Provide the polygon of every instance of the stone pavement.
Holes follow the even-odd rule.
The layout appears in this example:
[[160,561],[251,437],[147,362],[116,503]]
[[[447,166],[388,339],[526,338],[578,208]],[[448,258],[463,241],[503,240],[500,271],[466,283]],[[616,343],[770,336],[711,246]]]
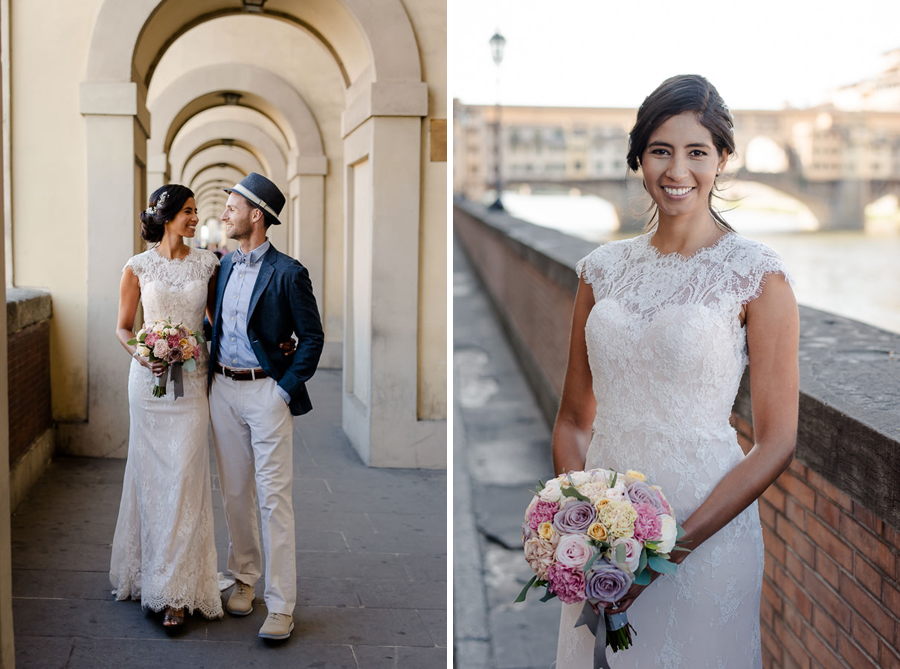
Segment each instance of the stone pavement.
[[[198,615],[189,618],[184,629],[169,635],[160,624],[161,615],[144,613],[138,602],[115,602],[109,591],[108,569],[125,461],[58,457],[12,516],[13,601],[17,668],[248,667],[324,667],[330,669],[434,669],[447,667],[446,618],[446,471],[371,469],[363,465],[340,429],[341,387],[340,371],[320,370],[309,385],[316,409],[295,421],[294,482],[299,598],[292,637],[286,642],[265,642],[256,636],[266,614],[260,581],[253,614],[208,621]],[[225,570],[227,536],[216,475],[212,478],[219,569]]]
[[512,603],[532,575],[521,550],[521,523],[537,479],[551,479],[550,432],[524,379],[490,303],[458,242],[453,250],[454,294],[454,658],[457,669],[548,669],[555,660],[560,607],[558,599],[541,604],[537,592],[530,593],[525,603]]

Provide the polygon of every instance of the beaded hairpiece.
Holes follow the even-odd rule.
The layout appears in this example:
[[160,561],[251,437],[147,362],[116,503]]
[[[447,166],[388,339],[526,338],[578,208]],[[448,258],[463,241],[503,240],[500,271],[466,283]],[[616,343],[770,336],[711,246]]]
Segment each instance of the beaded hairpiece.
[[163,191],[160,195],[158,199],[156,205],[149,206],[145,211],[145,213],[152,216],[156,214],[157,208],[162,207],[166,201],[167,195],[167,191]]

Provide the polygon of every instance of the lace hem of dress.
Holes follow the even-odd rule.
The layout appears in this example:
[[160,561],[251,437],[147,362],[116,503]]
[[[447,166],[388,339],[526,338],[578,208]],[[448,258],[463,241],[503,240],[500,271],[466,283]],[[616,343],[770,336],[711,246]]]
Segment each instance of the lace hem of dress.
[[174,596],[168,597],[161,596],[153,598],[143,597],[138,589],[130,590],[126,588],[111,591],[118,601],[134,600],[140,602],[143,609],[147,609],[157,612],[163,611],[167,606],[177,610],[183,608],[190,616],[196,611],[208,619],[215,619],[223,617],[224,613],[221,598],[217,597],[214,601],[203,601]]

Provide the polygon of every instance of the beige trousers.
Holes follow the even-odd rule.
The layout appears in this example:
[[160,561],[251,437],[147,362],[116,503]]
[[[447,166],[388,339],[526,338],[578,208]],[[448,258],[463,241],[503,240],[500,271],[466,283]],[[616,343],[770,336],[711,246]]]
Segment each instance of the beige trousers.
[[287,405],[276,391],[276,382],[270,378],[237,381],[214,373],[209,400],[211,421],[229,538],[227,568],[234,577],[249,585],[255,585],[262,572],[257,513],[257,503],[261,520],[266,576],[265,602],[269,613],[292,614],[296,601],[295,529],[292,502],[293,458],[293,418]]

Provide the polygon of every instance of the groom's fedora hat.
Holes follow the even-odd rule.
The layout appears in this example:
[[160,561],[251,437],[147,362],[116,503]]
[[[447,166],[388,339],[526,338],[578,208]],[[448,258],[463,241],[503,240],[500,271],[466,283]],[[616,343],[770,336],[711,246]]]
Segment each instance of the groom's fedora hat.
[[254,206],[262,211],[271,224],[280,225],[278,217],[285,203],[285,197],[274,183],[265,177],[255,172],[252,172],[232,188],[222,189],[226,192],[234,192],[244,197]]

